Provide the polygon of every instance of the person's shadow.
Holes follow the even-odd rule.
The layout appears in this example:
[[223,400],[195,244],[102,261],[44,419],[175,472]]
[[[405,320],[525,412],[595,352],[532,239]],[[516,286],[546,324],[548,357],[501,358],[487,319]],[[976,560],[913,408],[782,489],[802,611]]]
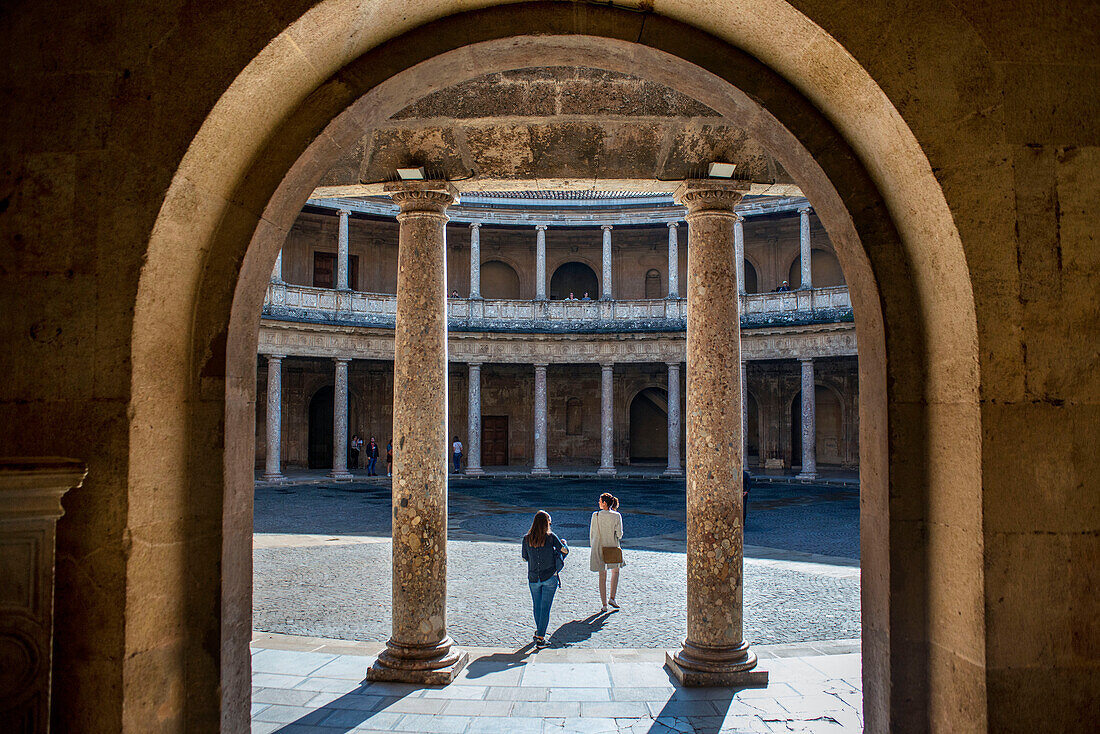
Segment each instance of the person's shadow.
[[494,653],[477,657],[467,665],[465,674],[468,679],[476,679],[492,673],[497,673],[525,665],[528,657],[537,649],[532,641],[513,653]]
[[575,620],[562,625],[550,635],[549,642],[556,647],[565,647],[588,640],[594,634],[602,629],[613,612],[597,612],[582,620]]

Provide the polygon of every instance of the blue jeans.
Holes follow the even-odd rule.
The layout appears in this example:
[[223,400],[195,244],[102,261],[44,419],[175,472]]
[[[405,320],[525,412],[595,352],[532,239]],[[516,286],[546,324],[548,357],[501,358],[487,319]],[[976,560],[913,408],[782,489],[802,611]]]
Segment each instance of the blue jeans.
[[375,466],[377,461],[377,457],[371,457],[368,461],[367,467],[368,475],[375,475]]
[[462,453],[453,453],[454,473],[459,473],[461,469],[461,463]]
[[545,581],[529,582],[533,603],[533,607],[537,636],[544,637],[549,623],[550,612],[554,597],[559,585],[558,577],[556,575]]

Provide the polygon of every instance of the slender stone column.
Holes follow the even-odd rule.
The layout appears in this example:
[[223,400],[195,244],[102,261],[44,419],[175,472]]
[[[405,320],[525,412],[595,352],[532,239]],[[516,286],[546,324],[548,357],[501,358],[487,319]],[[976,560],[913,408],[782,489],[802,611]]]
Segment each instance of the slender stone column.
[[75,460],[56,458],[0,458],[0,586],[3,602],[0,609],[0,721],[7,721],[2,730],[16,734],[37,734],[49,731],[50,713],[55,575],[56,524],[63,513],[61,499],[66,492],[81,485],[86,473],[85,465]]
[[445,211],[456,199],[455,189],[444,181],[394,182],[385,187],[400,207],[396,325],[395,329],[394,378],[397,385],[393,414],[395,458],[392,488],[392,637],[367,674],[368,680],[396,680],[425,684],[448,684],[465,665],[469,655],[453,647],[446,628],[447,559],[448,388]]
[[534,464],[532,474],[539,475],[549,474],[547,456],[548,413],[547,406],[547,364],[536,364],[535,368],[534,437]]
[[738,216],[734,224],[734,253],[738,294],[743,295],[746,293],[745,287],[744,264],[744,246],[743,223],[743,217]]
[[614,459],[613,399],[613,363],[601,364],[601,464],[596,474],[603,476],[612,476],[616,474]]
[[282,398],[281,393],[282,381],[281,364],[286,355],[268,355],[268,371],[266,425],[266,450],[265,471],[261,479],[269,481],[282,480],[286,478],[281,471],[281,420]]
[[481,266],[480,243],[480,233],[481,223],[475,222],[470,224],[471,239],[470,254],[470,290],[469,297],[472,299],[480,299],[480,270]]
[[679,298],[678,287],[678,223],[670,221],[667,225],[668,229],[668,290],[667,297],[671,299]]
[[734,261],[734,208],[745,192],[747,182],[685,181],[676,192],[677,202],[687,207],[692,249],[688,267],[687,377],[687,637],[679,651],[666,654],[666,664],[684,685],[766,685],[767,673],[753,670],[758,660],[743,638],[743,552],[741,450],[740,330]]
[[536,232],[536,300],[546,300],[546,246],[545,233],[548,226],[540,224],[535,226]]
[[349,219],[350,211],[346,209],[338,210],[339,217],[337,250],[337,269],[336,290],[349,290]]
[[747,363],[741,360],[740,369],[741,396],[742,434],[742,467],[744,468],[747,464],[747,439],[748,427],[747,420],[748,416],[747,373]]
[[613,296],[612,285],[612,256],[611,237],[612,225],[602,225],[602,264],[603,286],[601,292],[601,300],[612,300]]
[[466,475],[477,476],[484,474],[481,463],[481,363],[471,362],[469,366],[468,389],[468,418],[467,447],[468,451]]
[[667,391],[668,423],[667,427],[668,435],[667,441],[668,453],[668,461],[665,475],[677,477],[682,475],[680,455],[681,415],[680,380],[680,362],[668,362],[668,387]]
[[808,206],[798,209],[800,216],[800,243],[801,289],[812,289],[811,247],[809,215],[811,210]]
[[271,282],[278,283],[283,283],[283,266],[282,259],[283,251],[280,249],[273,267],[271,278]]
[[334,430],[332,470],[328,473],[331,478],[338,480],[352,480],[352,475],[347,468],[348,446],[348,367],[350,358],[339,357],[334,359],[335,365],[334,406]]
[[802,461],[801,470],[798,477],[804,479],[811,479],[816,478],[816,394],[814,370],[814,363],[812,358],[803,358],[799,360],[801,364],[801,413],[802,429],[801,433],[802,449]]

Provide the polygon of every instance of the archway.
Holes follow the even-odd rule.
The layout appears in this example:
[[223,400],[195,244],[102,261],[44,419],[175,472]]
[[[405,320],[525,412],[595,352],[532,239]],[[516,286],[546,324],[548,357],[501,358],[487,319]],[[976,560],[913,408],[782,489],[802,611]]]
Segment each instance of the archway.
[[570,293],[580,300],[586,292],[592,300],[596,300],[600,297],[598,280],[594,271],[587,265],[581,262],[574,261],[565,263],[557,268],[551,278],[549,296],[551,300],[562,300],[568,298]]
[[631,463],[668,463],[668,400],[666,390],[650,386],[638,392],[630,403],[630,426],[629,430]]
[[518,274],[509,264],[498,260],[493,260],[481,264],[481,292],[483,297],[491,299],[501,299],[514,300],[520,298],[520,282]]
[[[787,5],[723,6],[695,20],[714,35],[666,17],[602,6],[522,3],[444,18],[444,3],[374,7],[369,28],[346,22],[358,15],[350,0],[321,2],[277,38],[234,82],[207,118],[177,169],[152,233],[136,300],[132,354],[131,452],[142,468],[127,485],[133,517],[159,517],[168,502],[197,513],[194,521],[222,531],[221,543],[191,543],[185,534],[158,559],[156,574],[134,557],[126,613],[134,628],[180,630],[181,655],[197,659],[179,685],[191,692],[183,717],[197,723],[221,716],[227,730],[247,727],[251,470],[240,459],[252,454],[258,311],[281,240],[323,171],[351,138],[349,131],[391,113],[425,86],[457,82],[471,70],[456,57],[481,70],[543,60],[650,74],[685,89],[773,148],[810,196],[848,274],[859,332],[860,370],[865,709],[868,729],[927,728],[931,720],[985,721],[983,616],[957,619],[946,613],[947,604],[982,609],[981,545],[940,543],[937,536],[980,533],[981,474],[974,309],[966,263],[950,211],[919,144],[887,96],[835,39]],[[127,694],[152,706],[172,694],[156,681],[175,679],[174,659],[137,642],[126,650],[134,665],[146,663],[152,674],[127,679]],[[903,531],[924,516],[900,515],[891,495],[919,513],[933,503],[965,509],[913,539]],[[178,604],[143,611],[146,590],[179,589]],[[161,522],[131,523],[135,542],[164,532]],[[904,587],[891,576],[903,553],[909,565]],[[222,569],[196,583],[195,568]],[[813,70],[830,69],[827,84]]]
[[655,269],[649,269],[645,275],[644,288],[644,295],[645,299],[658,299],[662,297],[662,292],[661,279],[659,271]]
[[[838,286],[845,285],[844,275],[839,261],[833,253],[813,248],[811,252],[811,263],[812,283],[815,288]],[[788,281],[791,288],[796,289],[801,287],[801,257],[796,257],[789,269]]]

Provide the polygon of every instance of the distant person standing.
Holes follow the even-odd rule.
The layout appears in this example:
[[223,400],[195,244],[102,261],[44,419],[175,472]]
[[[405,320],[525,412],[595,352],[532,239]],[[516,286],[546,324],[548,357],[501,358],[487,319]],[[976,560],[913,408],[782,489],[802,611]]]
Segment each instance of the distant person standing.
[[452,447],[453,453],[454,473],[459,473],[461,469],[461,461],[463,454],[463,446],[457,435],[454,438]]
[[375,466],[379,455],[379,448],[373,435],[367,448],[367,456],[368,462],[367,464],[368,476],[376,476]]
[[361,438],[356,434],[354,434],[349,443],[349,449],[348,466],[351,468],[359,468],[360,462],[360,455],[363,442]]
[[565,543],[550,531],[551,517],[547,512],[541,510],[536,513],[529,531],[522,541],[522,558],[527,561],[529,586],[531,592],[536,629],[534,639],[536,647],[541,648],[548,646],[545,636],[548,627],[551,608],[555,594],[560,585],[558,573],[564,564],[564,559],[569,550]]
[[393,452],[393,448],[392,439],[388,442],[386,452],[386,458],[387,476],[392,476]]
[[[620,608],[616,600],[616,594],[620,568],[624,565],[621,550],[620,541],[623,536],[623,520],[618,510],[619,500],[609,493],[603,493],[599,499],[599,511],[592,513],[590,529],[590,570],[599,574],[599,583],[602,606],[601,612],[608,612],[608,605],[616,609]],[[607,580],[610,574],[610,595],[608,595]]]

